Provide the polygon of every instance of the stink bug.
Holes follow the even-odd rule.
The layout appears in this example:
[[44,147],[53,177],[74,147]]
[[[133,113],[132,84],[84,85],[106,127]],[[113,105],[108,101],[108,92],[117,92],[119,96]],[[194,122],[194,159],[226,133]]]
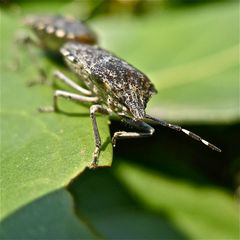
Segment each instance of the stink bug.
[[39,47],[44,50],[47,55],[55,60],[59,61],[61,56],[59,52],[60,47],[65,43],[71,41],[89,44],[93,44],[97,43],[97,38],[95,33],[88,27],[86,23],[71,17],[66,17],[58,15],[57,16],[45,15],[29,15],[24,18],[23,21],[25,24],[27,26],[33,31],[37,38],[36,40],[32,38],[28,35],[21,33],[18,37],[18,42],[23,43],[27,45],[27,49],[33,63],[37,64],[37,68],[41,79],[29,82],[28,85],[30,86],[41,83],[47,83],[47,75],[44,69],[40,66],[38,66],[35,55],[32,51],[29,46],[30,44]]
[[89,44],[94,44],[97,42],[97,38],[95,34],[87,25],[87,24],[79,20],[75,19],[71,17],[58,16],[42,15],[31,15],[24,18],[24,23],[32,29],[40,42],[38,43],[42,48],[46,50],[54,53],[58,53],[61,46],[66,42],[72,41]]
[[[80,102],[90,102],[94,104],[90,107],[90,115],[92,122],[95,139],[95,149],[93,155],[93,159],[91,167],[96,167],[101,147],[101,141],[96,120],[96,113],[109,114],[116,114],[125,122],[140,130],[142,132],[126,132],[122,131],[114,133],[112,141],[114,147],[117,139],[126,138],[137,138],[151,136],[154,132],[154,128],[144,121],[151,121],[172,129],[186,134],[194,139],[199,141],[216,151],[221,152],[221,150],[212,144],[203,139],[199,136],[187,130],[159,119],[149,116],[145,111],[146,106],[151,96],[157,92],[155,88],[146,75],[125,61],[117,57],[111,53],[99,47],[85,44],[73,43],[66,43],[60,51],[70,69],[76,73],[88,89],[85,89],[79,86],[74,82],[59,72],[55,72],[55,76],[60,79],[83,95],[75,94],[60,90],[56,90],[54,94],[54,104],[50,111],[58,111],[57,99],[61,97]],[[48,111],[49,109],[43,108],[42,111]]]

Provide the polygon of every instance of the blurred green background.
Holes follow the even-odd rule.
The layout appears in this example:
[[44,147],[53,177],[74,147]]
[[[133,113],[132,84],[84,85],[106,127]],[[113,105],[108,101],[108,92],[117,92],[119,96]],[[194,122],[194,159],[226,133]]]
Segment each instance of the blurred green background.
[[[149,1],[145,0],[127,1],[120,0],[104,1],[99,0],[83,1],[19,1],[1,0],[1,38],[0,42],[1,58],[1,220],[0,239],[239,239],[239,185],[240,181],[239,126],[239,1],[175,0]],[[99,37],[99,44],[134,65],[150,77],[159,93],[150,100],[147,110],[151,115],[176,123],[199,134],[219,147],[224,151],[220,154],[215,152],[181,134],[155,125],[156,131],[152,138],[146,139],[119,141],[112,154],[110,136],[117,130],[129,130],[126,126],[114,119],[108,129],[108,118],[99,116],[98,121],[104,146],[100,158],[100,165],[113,167],[93,170],[84,169],[89,164],[94,146],[91,124],[88,114],[88,107],[61,101],[61,107],[68,113],[62,114],[38,114],[35,108],[51,104],[53,89],[49,86],[27,87],[27,82],[38,78],[37,64],[41,65],[51,77],[51,71],[57,68],[76,79],[65,67],[47,58],[41,50],[33,49],[37,62],[32,61],[24,48],[15,42],[19,31],[29,31],[22,26],[21,18],[29,13],[73,15],[78,18],[86,20]],[[54,88],[67,88],[60,84]]]

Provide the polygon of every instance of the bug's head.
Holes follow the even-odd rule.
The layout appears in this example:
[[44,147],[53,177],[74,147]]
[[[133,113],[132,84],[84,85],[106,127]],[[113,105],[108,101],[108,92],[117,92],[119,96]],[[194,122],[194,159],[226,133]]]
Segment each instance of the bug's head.
[[124,106],[123,111],[124,109],[125,114],[135,120],[142,120],[144,119],[146,114],[145,111],[146,106],[149,99],[149,96],[143,94],[143,91],[139,91],[139,90],[136,86],[129,84],[128,86],[132,85],[131,86],[130,89],[121,89],[123,90],[117,92],[117,98],[119,102],[120,103]]
[[133,109],[131,110],[131,114],[132,114],[134,119],[136,120],[140,120],[144,119],[145,115],[145,110],[143,109],[137,108],[139,109]]
[[127,99],[125,107],[126,105],[128,112],[132,117],[135,120],[141,120],[145,118],[145,105],[144,105],[142,100],[138,98],[136,99],[131,99],[129,102]]

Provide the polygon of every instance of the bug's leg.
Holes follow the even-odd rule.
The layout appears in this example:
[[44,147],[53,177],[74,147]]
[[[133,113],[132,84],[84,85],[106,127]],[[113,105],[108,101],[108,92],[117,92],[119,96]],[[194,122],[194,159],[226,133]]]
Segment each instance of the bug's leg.
[[142,121],[135,121],[129,118],[123,118],[122,120],[132,126],[138,129],[144,131],[142,132],[127,132],[123,131],[115,132],[113,137],[112,139],[112,143],[115,148],[116,145],[116,140],[118,139],[135,138],[148,137],[152,135],[153,134],[155,130],[151,126],[146,123]]
[[93,153],[93,160],[91,164],[91,168],[95,168],[97,167],[97,163],[100,152],[101,146],[101,140],[97,124],[96,117],[96,113],[99,112],[97,113],[107,114],[105,115],[109,114],[109,111],[107,109],[100,105],[92,105],[90,109],[90,116],[92,120],[93,129],[94,133],[95,141],[95,149]]
[[41,66],[37,60],[37,56],[35,52],[33,50],[32,46],[38,46],[38,44],[36,43],[31,43],[31,45],[28,44],[26,47],[27,51],[32,63],[35,65],[39,76],[38,77],[38,78],[34,80],[31,80],[26,84],[30,87],[37,85],[49,84],[49,82],[47,74],[43,67]]
[[[6,65],[5,65],[8,70],[16,72],[21,66],[21,64],[20,51],[23,49],[27,51],[27,52],[29,51],[28,49],[29,45],[38,45],[30,36],[29,34],[22,30],[18,30],[20,31],[17,31],[14,37],[11,42],[11,50],[14,54],[13,58],[12,58],[11,62],[7,62]],[[31,59],[31,56],[30,57]]]
[[92,95],[92,92],[80,86],[76,83],[70,79],[61,72],[57,70],[53,72],[53,76],[57,79],[61,80],[62,81],[67,85],[71,87],[79,92],[80,92],[85,95],[90,95],[88,96]]
[[58,98],[61,97],[71,100],[84,103],[95,103],[99,100],[98,99],[97,97],[93,97],[83,96],[73,93],[72,93],[65,91],[60,90],[56,90],[54,93],[53,100],[53,106],[49,107],[39,108],[39,111],[42,112],[55,112],[59,111],[59,109],[57,103]]
[[39,79],[29,81],[27,84],[29,86],[33,86],[39,84],[44,84],[48,82],[47,79],[47,74],[43,68],[44,67],[40,66],[38,61],[37,60],[37,56],[35,52],[32,50],[34,49],[33,47],[39,48],[43,48],[42,44],[38,41],[34,39],[28,34],[24,32],[20,31],[22,32],[18,32],[15,38],[15,45],[19,46],[18,47],[18,48],[23,47],[26,51],[32,64],[34,64],[36,67],[39,74]]
[[93,5],[93,7],[87,15],[83,21],[86,22],[95,17],[100,13],[101,13],[102,9],[106,9],[106,7],[108,7],[110,3],[109,2],[104,0],[99,0],[97,4],[96,3],[94,7]]
[[15,39],[15,41],[18,45],[19,43],[21,47],[22,45],[27,46],[31,46],[31,45],[39,48],[42,47],[41,43],[39,41],[35,40],[27,33],[23,31],[18,31],[16,34]]

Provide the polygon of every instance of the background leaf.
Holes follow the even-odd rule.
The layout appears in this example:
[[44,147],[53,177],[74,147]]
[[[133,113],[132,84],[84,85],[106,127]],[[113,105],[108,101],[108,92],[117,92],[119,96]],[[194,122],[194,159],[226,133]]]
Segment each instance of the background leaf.
[[97,19],[95,26],[101,38],[101,44],[107,48],[112,50],[123,58],[127,60],[149,76],[156,86],[158,90],[158,94],[151,99],[149,103],[148,112],[158,117],[176,121],[215,122],[223,123],[239,120],[239,112],[238,69],[239,65],[238,56],[239,43],[238,30],[238,1],[230,1],[219,4],[213,4],[203,5],[193,8],[181,8],[173,10],[156,8],[155,12],[140,18],[126,16],[105,18],[101,20]]
[[[149,171],[144,168],[139,168],[136,166],[132,166],[123,162],[117,170],[117,174],[123,182],[135,196],[138,199],[144,204],[155,212],[161,212],[165,209],[168,209],[167,214],[170,219],[187,235],[192,239],[208,239],[212,238],[233,239],[237,238],[238,231],[236,210],[237,208],[237,204],[234,199],[220,189],[208,187],[202,187],[200,188],[186,182],[173,180],[161,175],[157,172]],[[219,215],[219,209],[225,213],[224,218]],[[148,189],[147,193],[144,189]]]
[[[119,162],[115,166],[114,171],[104,170],[99,170],[95,173],[88,171],[70,186],[70,190],[74,196],[77,213],[86,217],[96,228],[100,232],[108,239],[121,239],[132,238],[152,239],[156,238],[173,239],[237,239],[238,234],[237,205],[234,198],[220,188],[213,186],[202,186],[198,185],[193,182],[170,178],[158,171],[150,170],[147,166],[139,167],[139,164],[130,164],[119,158],[114,159]],[[95,186],[97,181],[99,185],[104,187]],[[223,217],[220,212],[225,213]],[[95,196],[98,196],[97,201]]]

